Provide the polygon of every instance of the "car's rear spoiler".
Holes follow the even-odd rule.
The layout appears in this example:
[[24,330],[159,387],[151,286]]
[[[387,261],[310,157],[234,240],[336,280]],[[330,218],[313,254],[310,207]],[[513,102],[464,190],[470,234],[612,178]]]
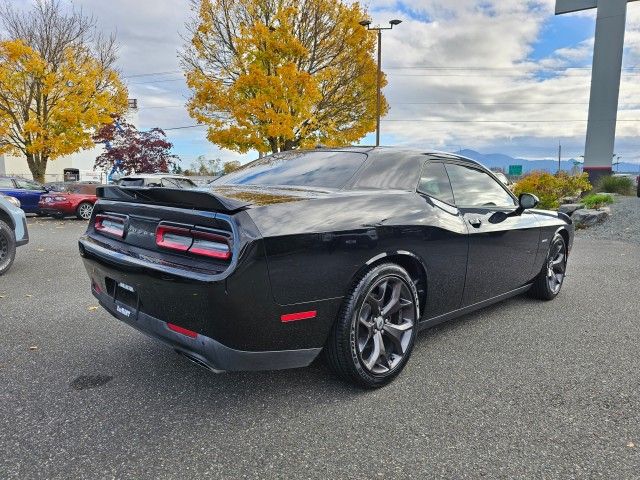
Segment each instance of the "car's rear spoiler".
[[96,197],[107,200],[152,204],[183,208],[194,209],[227,213],[233,213],[245,209],[250,203],[229,198],[204,190],[196,190],[153,187],[136,187],[102,186],[97,188]]

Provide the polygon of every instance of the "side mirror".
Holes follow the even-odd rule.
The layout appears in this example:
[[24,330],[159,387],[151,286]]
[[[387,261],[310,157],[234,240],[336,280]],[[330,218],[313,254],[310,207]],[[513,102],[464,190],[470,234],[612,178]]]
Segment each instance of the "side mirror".
[[534,194],[524,193],[519,196],[519,210],[523,211],[529,209],[535,208],[539,204],[539,200]]
[[507,214],[503,217],[494,215],[488,220],[492,223],[498,223],[509,217],[513,217],[522,215],[525,210],[535,208],[539,203],[539,199],[534,194],[524,193],[519,196],[519,205],[517,209]]

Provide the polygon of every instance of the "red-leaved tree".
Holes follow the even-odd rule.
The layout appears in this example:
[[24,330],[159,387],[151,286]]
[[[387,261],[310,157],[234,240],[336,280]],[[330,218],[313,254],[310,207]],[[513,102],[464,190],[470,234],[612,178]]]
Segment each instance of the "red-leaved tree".
[[168,172],[171,166],[175,165],[178,159],[176,155],[171,154],[172,143],[168,141],[163,131],[159,128],[155,128],[148,131],[139,131],[132,125],[122,120],[120,120],[102,128],[96,135],[94,139],[96,143],[105,143],[105,152],[96,158],[95,168],[110,169],[116,162],[125,174],[136,173]]

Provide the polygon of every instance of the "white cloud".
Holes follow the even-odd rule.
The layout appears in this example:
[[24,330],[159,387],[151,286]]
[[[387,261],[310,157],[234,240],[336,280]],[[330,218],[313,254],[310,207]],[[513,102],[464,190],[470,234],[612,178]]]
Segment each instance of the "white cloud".
[[[535,2],[509,1],[462,1],[413,0],[406,3],[414,19],[407,19],[407,10],[399,11],[396,2],[372,3],[372,17],[382,24],[395,16],[406,19],[398,28],[384,34],[383,63],[389,82],[385,92],[391,106],[390,113],[383,123],[383,136],[400,143],[425,147],[435,145],[451,149],[458,146],[496,151],[520,150],[517,154],[526,157],[533,151],[540,155],[540,146],[548,146],[548,157],[555,152],[559,138],[573,149],[570,154],[581,155],[584,144],[590,85],[590,69],[594,39],[588,39],[570,47],[557,50],[546,58],[529,60],[535,43],[539,40],[545,23],[553,13],[553,1]],[[640,70],[624,71],[621,89],[620,121],[618,128],[618,146],[627,150],[624,156],[628,159],[640,156],[640,148],[633,149],[630,144],[639,144],[640,123],[623,120],[640,120],[640,82],[636,82]],[[626,67],[640,65],[640,5],[630,4],[625,60]],[[510,120],[504,123],[490,123],[496,120]]]
[[[385,93],[391,104],[391,111],[383,125],[383,141],[425,147],[433,146],[453,149],[459,146],[531,156],[553,155],[559,137],[573,149],[569,154],[582,154],[586,125],[587,116],[590,79],[589,70],[567,67],[591,65],[592,39],[555,51],[544,59],[530,60],[534,46],[546,32],[544,27],[553,14],[555,0],[435,0],[370,0],[369,8],[373,21],[383,23],[395,17],[405,20],[400,26],[384,33],[383,65],[390,81]],[[161,72],[166,74],[128,78],[131,94],[139,99],[141,127],[180,127],[194,124],[182,106],[190,94],[180,73],[177,51],[183,43],[180,34],[190,13],[187,0],[75,0],[75,5],[94,15],[104,30],[117,32],[120,45],[120,67],[125,76]],[[220,151],[206,140],[204,128],[168,131],[188,163],[200,153],[232,160],[240,157],[232,152]],[[640,83],[636,80],[640,70],[625,72],[621,89],[621,119],[640,119]],[[627,67],[640,66],[640,2],[629,4],[629,17],[624,61]],[[639,144],[640,123],[620,122],[618,132],[620,146],[626,146],[625,159],[640,155],[640,144],[633,154],[632,144]],[[593,18],[593,11],[576,14],[577,20],[585,16]],[[489,123],[493,120],[512,120],[512,123]],[[15,0],[25,4],[30,0]],[[394,122],[408,119],[413,122]]]

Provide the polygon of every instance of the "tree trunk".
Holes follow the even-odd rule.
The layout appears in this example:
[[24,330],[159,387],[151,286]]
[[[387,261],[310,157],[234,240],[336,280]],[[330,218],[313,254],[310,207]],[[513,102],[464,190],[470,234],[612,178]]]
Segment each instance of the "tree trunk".
[[271,150],[272,153],[279,153],[278,143],[276,138],[274,137],[268,137],[267,139],[269,143]]
[[284,142],[284,146],[283,151],[287,151],[296,149],[299,145],[300,141],[300,139],[295,139],[297,140],[287,140]]
[[34,180],[39,183],[45,183],[45,176],[48,157],[41,154],[27,154],[26,157],[28,166]]

